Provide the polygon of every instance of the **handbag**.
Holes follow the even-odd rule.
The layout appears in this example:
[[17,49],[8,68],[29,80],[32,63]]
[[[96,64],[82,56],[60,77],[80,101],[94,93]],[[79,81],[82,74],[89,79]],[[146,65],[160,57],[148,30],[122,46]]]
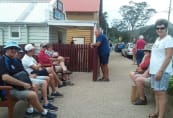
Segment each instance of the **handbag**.
[[[32,82],[29,77],[27,72],[25,71],[21,71],[13,75],[14,78],[23,82],[30,84],[32,87]],[[25,88],[21,86],[12,85],[13,87],[19,90],[25,90]]]

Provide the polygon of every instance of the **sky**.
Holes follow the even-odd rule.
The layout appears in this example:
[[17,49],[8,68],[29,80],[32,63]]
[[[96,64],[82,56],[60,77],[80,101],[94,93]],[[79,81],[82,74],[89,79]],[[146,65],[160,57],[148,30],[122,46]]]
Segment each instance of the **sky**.
[[[154,14],[155,15],[151,17],[147,24],[147,25],[154,24],[157,19],[161,18],[168,19],[168,13],[170,0],[132,0],[135,2],[141,2],[146,1],[149,6],[149,8],[151,8],[155,9],[158,13]],[[119,13],[119,8],[124,5],[128,5],[128,4],[130,0],[103,0],[103,12],[107,12],[108,14],[108,18],[107,20],[109,24],[110,26],[112,21],[114,19],[121,19],[121,15]],[[172,22],[173,24],[173,11],[170,15],[170,22]],[[171,5],[172,7],[173,9],[173,0]]]

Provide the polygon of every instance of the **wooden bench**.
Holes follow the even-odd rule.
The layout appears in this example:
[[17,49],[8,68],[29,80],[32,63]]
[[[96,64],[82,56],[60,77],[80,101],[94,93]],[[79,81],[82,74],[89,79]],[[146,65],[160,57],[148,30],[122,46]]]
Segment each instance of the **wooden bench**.
[[13,111],[14,107],[18,100],[17,100],[13,98],[12,97],[10,94],[10,90],[13,88],[10,86],[0,86],[0,90],[5,90],[7,94],[6,99],[7,100],[0,101],[0,107],[8,107],[8,118],[13,118]]

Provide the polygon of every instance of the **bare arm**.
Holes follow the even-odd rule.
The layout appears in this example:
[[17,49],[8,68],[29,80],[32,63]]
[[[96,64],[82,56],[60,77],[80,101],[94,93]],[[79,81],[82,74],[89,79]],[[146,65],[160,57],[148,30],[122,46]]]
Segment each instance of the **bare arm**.
[[166,48],[165,52],[166,50],[166,57],[162,65],[156,75],[156,79],[155,77],[156,80],[160,80],[161,77],[167,66],[171,60],[172,58],[173,52],[173,48]]
[[101,44],[100,40],[99,42],[94,43],[96,44],[91,44],[91,47],[99,47]]

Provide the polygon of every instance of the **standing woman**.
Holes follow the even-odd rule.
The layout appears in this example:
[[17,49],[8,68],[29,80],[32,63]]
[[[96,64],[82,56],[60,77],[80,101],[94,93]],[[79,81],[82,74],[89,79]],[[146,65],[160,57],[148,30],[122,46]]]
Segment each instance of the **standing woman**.
[[155,95],[155,99],[156,105],[155,112],[151,114],[149,114],[149,118],[164,118],[165,110],[166,112],[167,102],[167,95],[166,93],[168,86],[169,79],[171,75],[172,71],[172,59],[171,61],[173,54],[173,38],[169,35],[167,33],[168,24],[167,20],[163,19],[158,19],[155,24],[156,32],[158,35],[158,37],[153,45],[151,53],[150,68],[149,66],[151,77],[151,87],[153,88]]

